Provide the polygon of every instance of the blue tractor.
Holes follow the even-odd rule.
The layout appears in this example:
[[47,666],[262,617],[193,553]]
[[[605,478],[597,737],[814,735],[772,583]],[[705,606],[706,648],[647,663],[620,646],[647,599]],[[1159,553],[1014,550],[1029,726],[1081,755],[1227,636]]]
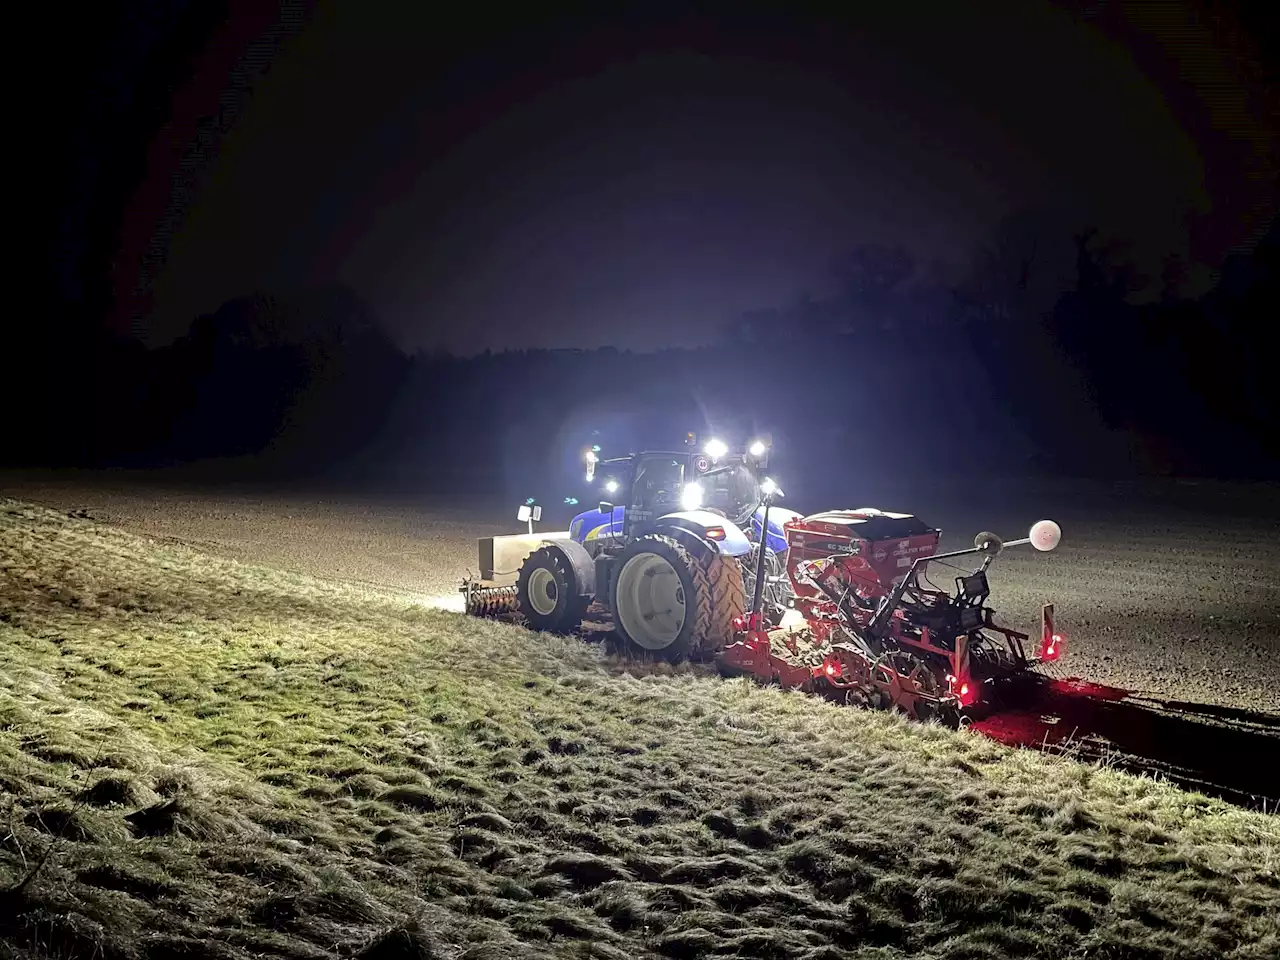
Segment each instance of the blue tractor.
[[[767,444],[759,440],[737,454],[715,439],[699,450],[691,433],[683,451],[651,451],[603,460],[595,449],[586,451],[587,479],[601,495],[597,506],[574,517],[567,531],[481,540],[482,582],[464,584],[468,611],[481,613],[515,607],[533,629],[566,633],[579,627],[593,602],[606,610],[624,641],[643,652],[669,660],[711,657],[729,643],[755,585],[761,547],[762,475],[768,456]],[[785,577],[781,558],[787,546],[782,526],[794,513],[774,508],[769,514],[765,543],[767,579],[766,605],[776,607]],[[513,566],[520,554],[513,585],[495,585],[505,563]]]

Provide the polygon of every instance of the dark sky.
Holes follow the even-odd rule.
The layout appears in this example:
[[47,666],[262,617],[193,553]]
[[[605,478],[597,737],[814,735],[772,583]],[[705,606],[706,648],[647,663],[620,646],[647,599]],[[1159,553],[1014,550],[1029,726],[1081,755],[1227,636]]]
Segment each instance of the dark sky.
[[865,240],[902,243],[922,259],[960,268],[975,243],[1005,214],[1034,209],[1066,247],[1070,230],[1090,222],[1129,238],[1148,271],[1173,251],[1214,265],[1273,213],[1276,196],[1276,93],[1244,20],[1204,18],[1196,4],[1054,4],[1038,1],[873,5],[841,22],[737,4],[734,16],[664,14],[604,21],[566,15],[504,25],[440,23],[434,5],[337,0],[296,15],[251,4],[232,12],[175,88],[170,120],[150,143],[143,181],[128,203],[113,269],[118,321],[154,344],[178,336],[196,316],[239,294],[343,281],[364,297],[404,347],[655,346],[701,342],[733,314],[822,289],[831,257]]

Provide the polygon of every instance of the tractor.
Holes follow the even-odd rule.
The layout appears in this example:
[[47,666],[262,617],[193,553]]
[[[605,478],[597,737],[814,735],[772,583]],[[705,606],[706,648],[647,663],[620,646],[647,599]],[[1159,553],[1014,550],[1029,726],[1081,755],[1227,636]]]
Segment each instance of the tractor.
[[[520,515],[531,520],[530,533],[480,539],[481,580],[462,583],[468,613],[482,615],[520,614],[533,629],[568,633],[580,627],[594,603],[635,651],[664,659],[715,659],[721,670],[869,706],[899,709],[917,719],[959,723],[995,703],[997,688],[1061,657],[1065,642],[1054,626],[1053,604],[1044,605],[1038,649],[1029,636],[995,622],[986,571],[1005,548],[1028,544],[1040,551],[1054,550],[1062,535],[1057,523],[1042,519],[1025,538],[1007,541],[989,532],[978,533],[973,548],[938,554],[941,531],[913,515],[870,508],[831,510],[806,516],[773,505],[783,493],[764,472],[768,445],[758,440],[736,455],[715,439],[697,453],[691,434],[685,451],[653,451],[601,461],[597,448],[586,450],[587,476],[609,498],[573,518],[568,531],[534,534],[529,506]],[[939,588],[929,578],[930,564],[957,569],[953,592]],[[976,568],[957,567],[967,557],[981,558]]]
[[688,434],[683,450],[655,450],[602,460],[597,446],[585,451],[586,477],[602,494],[597,506],[574,517],[566,531],[485,538],[480,541],[480,580],[467,580],[461,587],[468,613],[520,613],[532,629],[566,633],[579,627],[593,603],[604,610],[625,642],[640,651],[663,659],[706,658],[717,654],[733,637],[733,623],[745,613],[748,588],[754,593],[762,530],[768,530],[764,542],[768,602],[763,615],[779,618],[787,589],[783,564],[786,542],[783,526],[791,512],[776,510],[770,519],[762,513],[761,483],[768,456],[768,442],[757,439],[735,454],[715,438],[698,450],[696,434]]

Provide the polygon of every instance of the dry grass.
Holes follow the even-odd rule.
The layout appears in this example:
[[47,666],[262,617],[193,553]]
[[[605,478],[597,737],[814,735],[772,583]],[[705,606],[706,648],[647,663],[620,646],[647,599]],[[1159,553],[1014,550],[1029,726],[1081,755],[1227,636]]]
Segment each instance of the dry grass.
[[622,664],[581,643],[551,639],[297,576],[220,560],[9,500],[0,503],[0,890],[0,956],[492,958],[546,957],[1139,957],[1270,958],[1280,954],[1280,822],[1159,783],[860,711],[692,671]]

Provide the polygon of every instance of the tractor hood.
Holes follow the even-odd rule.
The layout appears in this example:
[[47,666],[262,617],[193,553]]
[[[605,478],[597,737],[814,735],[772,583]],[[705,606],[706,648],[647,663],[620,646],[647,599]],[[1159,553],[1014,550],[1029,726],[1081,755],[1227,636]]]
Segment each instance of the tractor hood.
[[570,525],[570,537],[578,542],[583,543],[613,534],[621,536],[626,507],[616,506],[612,512],[596,509],[583,512],[574,517]]
[[[796,511],[772,505],[769,510],[768,536],[767,541],[768,549],[778,554],[785,553],[788,547],[785,525],[801,519],[802,515]],[[750,535],[754,544],[760,541],[760,531],[764,510],[763,505],[754,512],[750,524]]]

